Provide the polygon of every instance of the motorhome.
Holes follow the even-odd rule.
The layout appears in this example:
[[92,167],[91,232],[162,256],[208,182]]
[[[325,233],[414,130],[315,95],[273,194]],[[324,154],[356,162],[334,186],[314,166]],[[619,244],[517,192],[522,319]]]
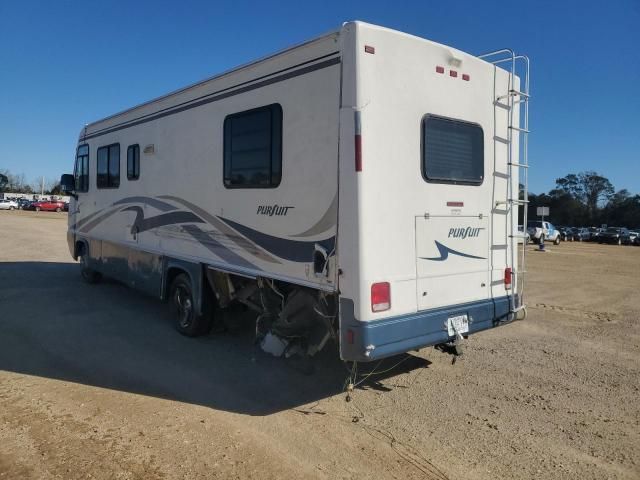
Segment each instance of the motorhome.
[[224,310],[238,304],[255,312],[258,338],[271,353],[312,355],[329,342],[335,342],[344,361],[371,361],[433,345],[459,341],[472,333],[507,323],[523,311],[523,260],[517,246],[518,206],[526,202],[526,138],[528,131],[528,58],[507,49],[477,56],[415,36],[360,22],[346,22],[336,31],[95,122],[79,131],[74,174],[62,176],[62,186],[73,194],[69,211],[68,243],[73,257],[80,260],[82,277],[92,283],[104,274],[169,302],[179,332],[192,336],[205,334]]

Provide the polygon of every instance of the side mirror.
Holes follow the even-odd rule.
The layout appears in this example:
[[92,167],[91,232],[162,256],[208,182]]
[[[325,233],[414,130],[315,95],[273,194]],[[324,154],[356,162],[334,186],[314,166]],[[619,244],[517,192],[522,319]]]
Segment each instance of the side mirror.
[[75,193],[75,179],[73,175],[69,174],[62,174],[60,182],[61,190],[65,193],[69,194],[77,200],[77,196]]

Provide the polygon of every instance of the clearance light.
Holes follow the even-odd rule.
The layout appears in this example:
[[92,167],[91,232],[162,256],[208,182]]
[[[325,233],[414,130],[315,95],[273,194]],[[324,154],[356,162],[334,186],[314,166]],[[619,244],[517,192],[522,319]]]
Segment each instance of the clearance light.
[[511,289],[512,283],[512,268],[510,267],[506,267],[504,273],[504,281],[505,289]]
[[367,45],[365,45],[364,49],[366,53],[373,54],[375,54],[375,47]]
[[445,71],[444,67],[440,66],[436,66],[436,72],[442,74],[444,74]]
[[467,74],[463,74],[462,76],[462,80],[467,81],[469,81],[470,80],[470,76]]
[[450,76],[455,78],[456,76],[457,78],[458,72],[454,70],[450,70]]
[[390,292],[390,284],[387,282],[381,282],[379,283],[375,283],[371,285],[371,308],[373,312],[379,312],[389,310],[391,305]]

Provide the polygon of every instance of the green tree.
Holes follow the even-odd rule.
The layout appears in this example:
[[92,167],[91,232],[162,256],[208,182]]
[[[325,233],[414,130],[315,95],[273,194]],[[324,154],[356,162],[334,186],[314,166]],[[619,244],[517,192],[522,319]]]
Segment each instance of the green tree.
[[607,204],[614,194],[614,187],[608,179],[594,171],[586,171],[575,174],[570,174],[564,177],[556,179],[557,190],[561,190],[580,202],[586,207],[587,219],[592,223],[597,220],[600,206]]

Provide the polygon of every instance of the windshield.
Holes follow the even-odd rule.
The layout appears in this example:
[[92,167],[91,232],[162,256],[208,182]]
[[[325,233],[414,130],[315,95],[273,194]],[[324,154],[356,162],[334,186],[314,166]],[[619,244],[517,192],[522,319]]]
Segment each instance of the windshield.
[[605,230],[610,233],[618,233],[620,232],[620,228],[610,227]]

